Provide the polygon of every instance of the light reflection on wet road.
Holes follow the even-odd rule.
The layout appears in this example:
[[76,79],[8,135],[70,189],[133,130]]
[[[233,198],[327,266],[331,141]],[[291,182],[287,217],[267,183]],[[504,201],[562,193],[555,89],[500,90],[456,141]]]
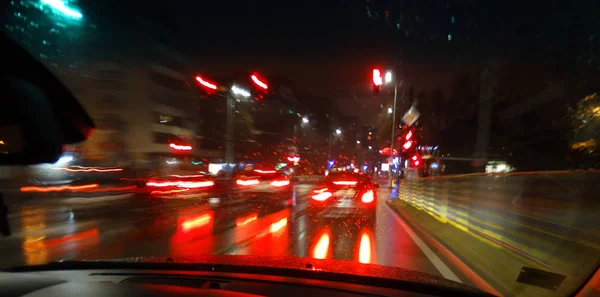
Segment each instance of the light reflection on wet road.
[[124,197],[118,200],[110,200],[105,203],[96,201],[75,208],[45,204],[20,205],[18,212],[9,217],[14,233],[11,237],[0,239],[0,267],[28,264],[39,264],[61,259],[99,259],[141,256],[168,256],[172,257],[211,254],[257,255],[266,256],[291,256],[345,260],[394,266],[440,275],[437,269],[401,226],[398,217],[384,204],[388,194],[385,189],[379,191],[378,211],[376,221],[370,222],[355,219],[333,220],[318,220],[309,215],[307,207],[310,185],[296,186],[293,205],[287,207],[283,204],[274,205],[260,202],[257,198],[239,203],[218,206],[198,203],[192,199],[173,199],[157,201],[150,201],[134,196]]

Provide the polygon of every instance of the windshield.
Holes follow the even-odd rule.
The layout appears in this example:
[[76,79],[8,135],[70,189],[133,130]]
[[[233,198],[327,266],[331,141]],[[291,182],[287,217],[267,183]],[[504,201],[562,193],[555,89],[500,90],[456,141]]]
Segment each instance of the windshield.
[[[598,144],[600,135],[600,35],[600,8],[595,1],[545,1],[541,3],[467,0],[417,1],[406,0],[288,1],[171,1],[17,0],[4,3],[3,32],[47,67],[71,90],[97,125],[89,140],[65,147],[59,162],[25,167],[0,167],[0,192],[8,209],[12,235],[0,240],[0,267],[41,264],[62,259],[74,260],[156,256],[177,257],[212,254],[282,256],[341,260],[397,267],[422,272],[504,296],[567,296],[576,291],[600,265]],[[357,187],[326,189],[330,181],[362,181]]]

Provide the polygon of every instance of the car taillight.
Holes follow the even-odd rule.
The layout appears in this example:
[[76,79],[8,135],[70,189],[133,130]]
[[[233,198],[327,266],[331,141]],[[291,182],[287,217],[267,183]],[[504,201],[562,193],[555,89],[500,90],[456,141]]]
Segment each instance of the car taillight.
[[165,181],[161,182],[155,181],[150,181],[146,183],[146,186],[151,187],[169,187],[192,188],[199,188],[210,187],[214,185],[214,181],[203,181],[199,182],[187,181]]
[[159,181],[150,181],[146,183],[146,186],[151,187],[171,187],[178,186],[179,184],[179,182],[175,181],[157,182]]
[[324,201],[331,197],[333,194],[330,192],[321,192],[323,193],[319,193],[312,196],[312,199],[319,201]]
[[364,203],[370,203],[374,201],[374,194],[372,190],[369,190],[363,194],[361,198],[361,201]]
[[237,181],[236,179],[236,184],[244,186],[247,186],[259,184],[259,180],[258,179],[244,180],[238,179]]
[[322,188],[320,189],[316,189],[312,192],[317,193],[322,193],[328,190],[328,188]]
[[348,185],[353,186],[357,184],[357,181],[333,181],[333,184],[338,185]]
[[210,187],[214,185],[214,182],[212,181],[203,181],[201,182],[180,182],[178,186],[182,188],[201,188]]
[[290,181],[288,180],[276,180],[270,183],[270,184],[275,187],[281,187],[286,186],[290,184]]

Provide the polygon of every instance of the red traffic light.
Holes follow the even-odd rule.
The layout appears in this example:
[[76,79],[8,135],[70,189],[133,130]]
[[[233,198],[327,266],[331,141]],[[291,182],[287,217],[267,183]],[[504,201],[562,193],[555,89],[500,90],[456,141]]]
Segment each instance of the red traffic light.
[[251,75],[251,78],[254,83],[254,84],[263,89],[266,90],[268,89],[268,85],[266,84],[265,80],[260,78],[256,73],[255,73]]
[[[383,84],[383,80],[381,75],[381,71],[378,69],[373,69],[373,82],[374,86],[380,86]],[[378,88],[377,89],[378,91]]]
[[214,83],[212,83],[207,80],[202,78],[203,77],[197,76],[195,78],[201,85],[205,87],[213,90],[217,90],[217,85]]
[[419,167],[421,163],[421,159],[419,155],[413,155],[411,159],[412,159],[412,163],[414,167]]

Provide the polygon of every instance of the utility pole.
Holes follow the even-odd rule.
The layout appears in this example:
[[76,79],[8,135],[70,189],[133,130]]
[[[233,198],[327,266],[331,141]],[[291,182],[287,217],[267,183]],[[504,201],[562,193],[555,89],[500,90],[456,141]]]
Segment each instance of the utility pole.
[[234,162],[234,136],[235,114],[235,104],[236,102],[232,95],[227,95],[226,102],[227,102],[226,121],[226,132],[225,161],[227,165],[228,170],[226,172],[226,176],[231,177],[231,170],[229,170],[231,166]]
[[391,137],[390,152],[389,173],[389,182],[390,188],[392,185],[393,178],[392,173],[392,169],[394,154],[393,155],[394,150],[395,134],[395,122],[396,116],[397,96],[398,87],[402,84],[401,80],[400,83],[396,83],[394,89],[393,111],[392,116],[392,124]]

